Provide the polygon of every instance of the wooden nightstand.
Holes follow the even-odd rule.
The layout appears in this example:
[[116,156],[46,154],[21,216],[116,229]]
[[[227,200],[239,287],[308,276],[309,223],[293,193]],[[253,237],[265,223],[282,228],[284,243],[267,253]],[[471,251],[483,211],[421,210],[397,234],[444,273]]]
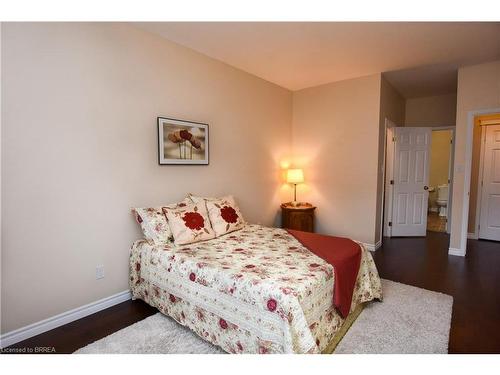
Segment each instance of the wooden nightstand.
[[289,203],[281,203],[282,215],[282,228],[291,229],[309,232],[314,232],[314,211],[316,207],[308,203],[303,203],[297,206],[293,206]]

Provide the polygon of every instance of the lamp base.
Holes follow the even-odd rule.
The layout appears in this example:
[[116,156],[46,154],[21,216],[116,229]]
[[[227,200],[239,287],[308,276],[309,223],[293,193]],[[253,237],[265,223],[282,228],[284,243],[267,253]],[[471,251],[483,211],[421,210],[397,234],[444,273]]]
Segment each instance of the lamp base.
[[296,201],[292,201],[291,203],[290,201],[290,205],[293,207],[296,207],[300,205],[300,203]]

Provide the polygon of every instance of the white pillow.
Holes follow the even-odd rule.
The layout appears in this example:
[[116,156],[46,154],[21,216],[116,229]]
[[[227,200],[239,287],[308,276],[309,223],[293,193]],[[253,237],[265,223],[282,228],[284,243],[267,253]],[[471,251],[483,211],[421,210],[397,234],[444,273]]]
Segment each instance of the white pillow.
[[133,208],[132,211],[137,222],[141,227],[144,237],[148,240],[152,241],[156,244],[164,245],[172,242],[173,238],[172,233],[168,224],[167,219],[163,211],[163,207],[172,208],[179,208],[191,203],[189,199],[186,198],[180,202],[159,207],[143,208]]
[[187,197],[187,199],[189,199],[194,203],[198,203],[204,201],[206,202],[211,201],[215,201],[223,199],[230,200],[233,204],[235,203],[234,199],[232,195],[229,195],[221,197],[203,197],[194,195],[191,193],[189,193]]
[[207,200],[206,203],[209,217],[213,228],[215,232],[216,237],[241,229],[246,225],[242,214],[233,197],[232,196],[228,196],[215,200]]
[[187,197],[189,199],[194,203],[198,203],[204,201],[212,200],[216,200],[219,198],[211,197],[203,197],[194,195],[191,193],[189,193]]
[[174,238],[174,243],[177,245],[187,244],[215,238],[215,233],[211,225],[205,203],[203,200],[199,203],[191,203],[183,207],[173,208],[164,207],[163,210],[167,218],[169,226]]

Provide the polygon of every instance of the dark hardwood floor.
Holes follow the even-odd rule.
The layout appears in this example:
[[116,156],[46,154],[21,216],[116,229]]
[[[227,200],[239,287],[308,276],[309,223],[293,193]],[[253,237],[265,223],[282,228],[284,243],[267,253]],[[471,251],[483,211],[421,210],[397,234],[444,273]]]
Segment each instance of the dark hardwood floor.
[[[449,236],[443,233],[429,232],[426,238],[401,238],[385,239],[382,248],[373,253],[381,277],[411,285],[448,294],[454,297],[449,349],[449,353],[500,353],[500,244],[494,242],[469,240],[467,257],[447,256]],[[43,347],[48,348],[48,352],[70,353],[92,342],[156,313],[155,309],[140,301],[128,301],[87,317],[13,345],[7,350]]]
[[72,353],[78,349],[128,326],[147,317],[156,313],[156,309],[141,301],[135,301],[129,300],[86,317],[15,344],[3,350],[3,353],[10,353],[17,354],[16,349],[24,354],[26,348],[32,348],[30,354],[43,353],[52,353],[67,354]]
[[451,295],[454,299],[449,347],[449,353],[500,353],[500,242],[468,240],[467,253],[466,258],[448,255],[449,234],[428,231],[426,238],[400,238],[384,239],[383,247],[374,253],[374,258],[381,277],[391,280]]

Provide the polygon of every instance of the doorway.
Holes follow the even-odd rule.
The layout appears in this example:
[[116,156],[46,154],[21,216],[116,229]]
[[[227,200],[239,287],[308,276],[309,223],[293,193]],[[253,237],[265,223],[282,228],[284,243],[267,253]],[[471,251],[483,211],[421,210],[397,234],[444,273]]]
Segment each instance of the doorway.
[[473,143],[472,172],[471,193],[476,195],[476,199],[471,199],[469,213],[469,225],[476,238],[496,241],[500,241],[500,114],[495,114],[491,115],[485,115],[476,117],[474,126]]
[[428,230],[449,233],[450,229],[449,217],[451,212],[452,181],[454,150],[454,127],[394,127],[387,129],[385,182],[384,223],[384,236],[391,237],[395,236],[402,237],[426,236]]
[[450,191],[450,185],[452,180],[453,146],[453,135],[454,131],[452,127],[441,128],[432,128],[431,135],[430,167],[429,170],[429,196],[427,216],[427,231],[450,233],[451,196]]

